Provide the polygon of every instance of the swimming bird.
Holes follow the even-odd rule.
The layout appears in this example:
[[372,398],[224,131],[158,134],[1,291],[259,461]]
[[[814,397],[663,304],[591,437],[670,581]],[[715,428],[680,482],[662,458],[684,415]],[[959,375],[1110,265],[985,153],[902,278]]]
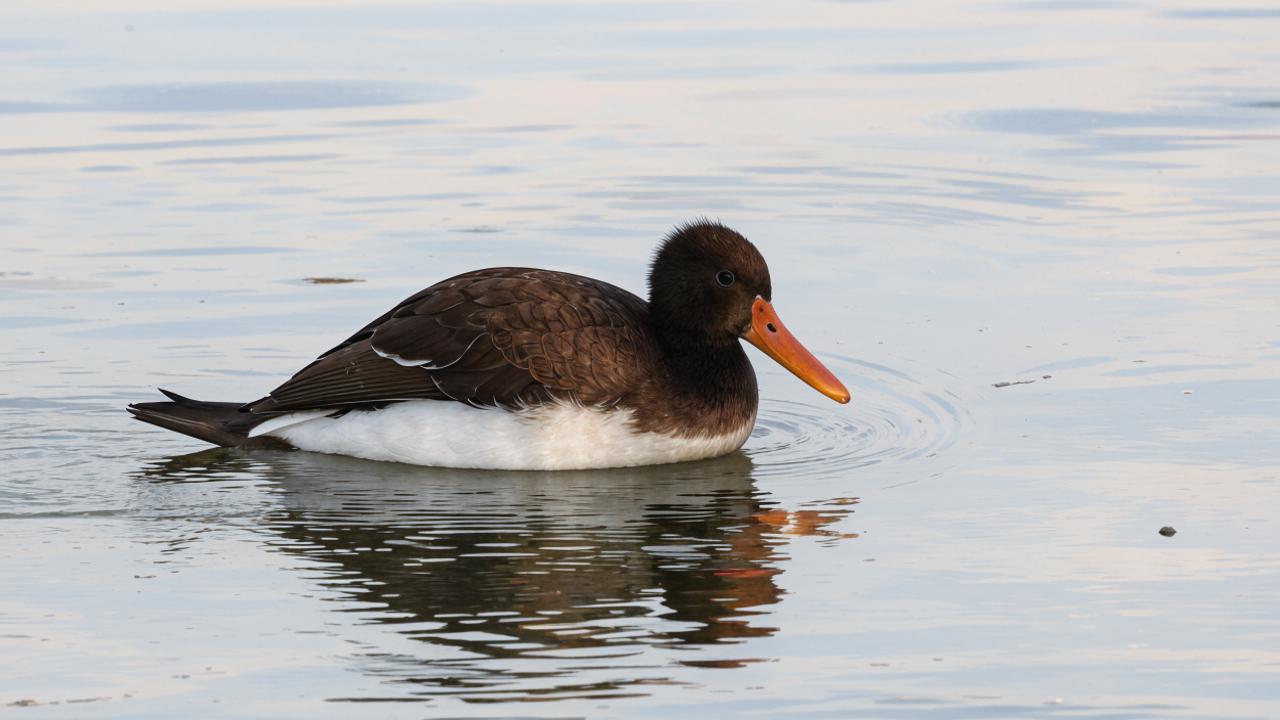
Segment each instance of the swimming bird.
[[196,401],[162,389],[170,401],[128,405],[134,418],[222,446],[272,445],[422,465],[500,469],[564,470],[658,464],[714,457],[739,450],[753,430],[758,406],[757,377],[739,340],[746,340],[827,397],[847,404],[850,392],[784,326],[773,308],[770,272],[758,249],[742,235],[716,222],[698,221],[676,228],[660,245],[649,268],[649,301],[606,282],[563,272],[512,266],[477,270],[446,279],[412,295],[309,364],[263,398],[249,403]]

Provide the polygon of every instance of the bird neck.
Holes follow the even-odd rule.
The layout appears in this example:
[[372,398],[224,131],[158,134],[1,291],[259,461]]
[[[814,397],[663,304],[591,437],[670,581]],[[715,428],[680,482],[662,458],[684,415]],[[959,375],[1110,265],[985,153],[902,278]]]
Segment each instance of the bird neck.
[[738,338],[730,336],[720,340],[669,329],[659,335],[659,343],[672,391],[686,404],[709,413],[723,413],[732,409],[737,414],[747,413],[754,415],[757,399],[756,375]]

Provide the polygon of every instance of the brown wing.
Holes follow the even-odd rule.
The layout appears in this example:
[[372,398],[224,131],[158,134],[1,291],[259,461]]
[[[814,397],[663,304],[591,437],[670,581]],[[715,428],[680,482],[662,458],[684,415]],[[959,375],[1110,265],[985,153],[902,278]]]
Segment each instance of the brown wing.
[[415,294],[326,353],[262,399],[245,407],[254,413],[367,406],[409,399],[453,400],[478,405],[516,406],[541,403],[553,398],[571,398],[587,404],[612,404],[639,384],[641,371],[651,363],[645,303],[634,295],[609,284],[576,275],[524,268],[496,268],[459,275]]

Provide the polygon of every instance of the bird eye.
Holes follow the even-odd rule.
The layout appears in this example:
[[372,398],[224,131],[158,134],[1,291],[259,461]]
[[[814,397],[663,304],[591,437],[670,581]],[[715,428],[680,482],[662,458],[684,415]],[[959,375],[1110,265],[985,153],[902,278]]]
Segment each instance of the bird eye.
[[723,270],[716,274],[716,282],[722,287],[728,287],[733,284],[735,277],[731,271]]

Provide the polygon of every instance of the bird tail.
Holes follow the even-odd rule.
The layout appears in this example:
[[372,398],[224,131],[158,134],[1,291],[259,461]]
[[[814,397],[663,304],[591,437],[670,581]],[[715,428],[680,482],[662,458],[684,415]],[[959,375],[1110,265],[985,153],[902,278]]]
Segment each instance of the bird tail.
[[126,408],[136,419],[223,447],[237,447],[251,444],[249,433],[254,427],[273,416],[269,414],[257,414],[240,411],[244,403],[228,402],[210,402],[194,400],[166,390],[159,389],[171,402],[151,402],[131,404]]

